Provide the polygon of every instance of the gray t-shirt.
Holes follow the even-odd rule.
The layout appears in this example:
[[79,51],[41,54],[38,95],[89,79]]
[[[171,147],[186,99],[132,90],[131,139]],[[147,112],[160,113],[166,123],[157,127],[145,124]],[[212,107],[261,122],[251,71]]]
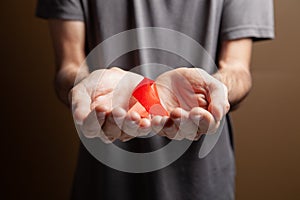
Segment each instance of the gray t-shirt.
[[[111,36],[132,28],[151,27],[163,27],[184,33],[201,44],[216,62],[221,41],[252,37],[255,40],[269,39],[274,37],[273,6],[272,0],[135,0],[38,0],[37,16],[48,19],[52,18],[84,21],[86,25],[86,53],[90,52],[95,46]],[[204,139],[204,136],[198,141],[193,143],[181,157],[169,166],[157,171],[139,174],[121,172],[108,167],[94,159],[81,144],[78,165],[74,181],[74,185],[72,193],[72,199],[103,199],[112,200],[116,199],[129,200],[139,199],[172,200],[222,200],[234,199],[234,190],[235,168],[230,124],[228,115],[225,125],[217,143],[211,152],[203,159],[198,159],[198,153]],[[149,49],[144,51],[135,51],[125,55],[115,61],[112,65],[128,69],[133,66],[147,62],[164,64],[170,66],[189,66],[188,62],[181,58],[170,53],[158,50]],[[162,141],[167,144],[167,139],[157,136],[145,139],[138,138],[126,143],[117,144],[123,148],[136,152],[148,152],[158,148]],[[208,71],[213,69],[204,69]]]

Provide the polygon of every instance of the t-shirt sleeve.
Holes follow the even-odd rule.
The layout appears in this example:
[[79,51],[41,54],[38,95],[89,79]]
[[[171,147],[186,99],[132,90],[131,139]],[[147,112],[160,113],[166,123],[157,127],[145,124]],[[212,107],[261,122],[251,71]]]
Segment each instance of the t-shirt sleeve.
[[275,34],[274,33],[274,15],[273,0],[224,0],[221,28],[221,40],[231,40],[243,38],[252,38],[255,40],[273,39]]
[[48,19],[52,18],[57,19],[74,20],[78,20],[83,21],[84,19],[83,10],[82,5],[80,0],[38,0],[36,10],[36,16],[41,18]]

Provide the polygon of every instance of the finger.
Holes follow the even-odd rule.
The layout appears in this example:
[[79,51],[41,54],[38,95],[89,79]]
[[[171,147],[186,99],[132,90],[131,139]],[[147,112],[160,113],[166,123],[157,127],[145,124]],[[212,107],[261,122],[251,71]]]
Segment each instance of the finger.
[[136,137],[134,137],[129,135],[123,132],[121,136],[119,138],[120,141],[125,142],[126,142],[134,138]]
[[74,118],[76,124],[81,125],[83,124],[83,122],[87,117],[91,111],[90,105],[91,103],[91,99],[89,94],[85,88],[80,84],[76,86],[71,90],[71,102],[73,114],[73,118]]
[[[179,74],[177,78],[180,80],[176,80],[180,83],[180,87],[174,87],[173,89],[176,95],[177,100],[181,108],[188,110],[190,108],[198,106],[198,100],[194,90],[193,84],[191,84],[191,80],[186,77],[183,76]],[[193,78],[191,77],[190,77],[188,78]]]
[[100,137],[100,138],[103,142],[107,143],[110,141],[106,140],[108,139],[102,136],[104,136],[100,125],[97,119],[97,115],[95,111],[92,111],[86,118],[83,123],[84,124],[80,126],[80,129],[82,133],[85,137],[90,138]]
[[177,130],[177,132],[175,138],[177,140],[181,140],[185,138],[186,130],[187,132],[185,125],[186,119],[188,119],[188,112],[181,108],[175,108],[170,114],[170,116],[174,122],[175,126]]
[[91,97],[92,101],[95,102],[99,101],[99,102],[103,101],[102,98],[113,92],[113,88],[108,88],[96,87],[93,91]]
[[148,135],[151,131],[151,124],[150,120],[146,118],[142,118],[140,121],[139,127],[137,131],[138,131],[138,136],[144,136]]
[[108,114],[102,127],[103,132],[107,139],[112,142],[121,136],[121,132],[120,125],[124,119],[126,115],[126,111],[121,108],[114,108],[113,111]]
[[97,96],[99,97],[93,99],[91,103],[91,109],[96,109],[98,106],[98,110],[101,110],[101,106],[102,108],[103,106],[102,111],[103,109],[111,111],[114,108],[112,107],[116,107],[118,106],[113,106],[112,103],[112,93],[109,93],[109,94],[101,96]]
[[[151,119],[151,123],[152,131],[157,134],[161,136],[165,136],[166,135],[162,134],[162,130],[164,125],[163,121],[162,123],[163,117],[161,116],[155,116]],[[166,116],[165,119],[167,118]]]
[[139,125],[140,117],[136,112],[132,111],[127,113],[122,126],[122,132],[120,137],[119,140],[123,142],[126,142],[134,138],[138,135],[138,131]]
[[101,127],[102,127],[105,121],[106,117],[111,111],[109,107],[105,105],[104,105],[100,104],[102,105],[97,105],[95,108],[95,110],[97,114],[98,121]]
[[138,130],[140,122],[141,119],[139,114],[137,112],[131,111],[133,112],[128,112],[124,120],[122,128],[123,133],[127,134],[128,135],[133,137],[137,137],[138,135]]
[[219,122],[216,122],[212,114],[206,110],[202,108],[198,107],[199,108],[193,108],[190,112],[189,117],[198,127],[197,135],[196,137],[200,135],[198,134],[210,134],[215,132],[219,125]]
[[225,114],[229,111],[229,107],[230,107],[228,100],[228,94],[226,86],[220,82],[216,81],[216,83],[214,83],[209,86],[210,100],[209,104],[208,109],[212,114],[216,120],[216,121],[220,121]]
[[175,108],[170,114],[170,118],[166,120],[166,121],[162,130],[166,136],[167,137],[171,139],[180,140],[184,139],[183,138],[180,134],[179,136],[179,126],[181,121],[182,109],[180,108]]
[[80,124],[80,129],[85,137],[90,138],[100,137],[101,140],[106,143],[110,143],[109,142],[104,136],[101,126],[105,117],[105,113],[98,114],[95,110],[91,110],[91,98],[88,92],[84,86],[80,84],[78,85],[72,89],[72,104],[73,116],[75,121],[79,126]]
[[118,108],[114,108],[112,111],[113,117],[116,124],[119,128],[121,131],[122,129],[122,127],[127,114],[126,110],[120,107],[116,107]]
[[198,106],[203,108],[206,109],[207,109],[208,105],[208,103],[206,99],[206,95],[204,94],[196,94],[198,102]]
[[179,129],[178,135],[182,136],[182,137],[190,140],[194,140],[197,135],[198,127],[189,117],[189,112],[186,111],[182,109],[181,113],[180,124],[176,125],[180,128]]
[[178,130],[175,125],[173,120],[171,118],[167,118],[165,121],[164,125],[161,131],[163,133],[160,135],[163,135],[169,138],[170,139],[171,139],[175,138]]
[[200,77],[203,79],[205,84],[208,91],[208,97],[207,97],[209,102],[208,111],[212,113],[212,114],[216,120],[216,121],[220,121],[224,115],[228,112],[229,108],[228,96],[228,92],[226,86],[220,81],[203,70],[198,68],[196,68],[192,70],[197,70],[198,73],[194,73],[195,75]]

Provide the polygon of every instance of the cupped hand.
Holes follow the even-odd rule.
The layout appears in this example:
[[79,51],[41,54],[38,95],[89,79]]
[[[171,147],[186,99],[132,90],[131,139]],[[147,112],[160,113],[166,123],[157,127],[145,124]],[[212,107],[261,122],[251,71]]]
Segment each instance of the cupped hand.
[[98,137],[102,139],[106,144],[118,139],[122,141],[126,141],[138,136],[147,135],[151,129],[151,124],[150,119],[141,117],[137,112],[128,112],[129,108],[135,103],[133,98],[131,96],[133,90],[143,78],[143,77],[137,74],[125,71],[118,68],[112,68],[110,69],[102,69],[94,71],[86,78],[73,87],[70,93],[70,97],[72,102],[72,109],[75,122],[78,126],[85,137],[91,138]]
[[191,140],[198,140],[202,134],[214,133],[217,129],[223,116],[227,113],[229,109],[228,94],[226,86],[218,80],[203,70],[198,68],[179,68],[161,74],[155,81],[161,102],[170,114],[170,116],[168,117],[155,116],[152,120],[152,126],[155,132],[156,132],[160,135],[165,136],[171,139],[175,139],[180,140],[185,138]]

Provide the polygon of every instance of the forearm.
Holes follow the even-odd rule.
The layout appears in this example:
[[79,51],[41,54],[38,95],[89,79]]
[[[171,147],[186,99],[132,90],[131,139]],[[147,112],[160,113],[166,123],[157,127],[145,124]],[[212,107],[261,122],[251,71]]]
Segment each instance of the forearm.
[[[54,19],[50,19],[49,24],[50,34],[52,39],[55,56],[56,71],[54,83],[55,89],[59,99],[65,104],[69,106],[68,93],[72,88],[76,79],[81,79],[86,76],[87,72],[86,70],[82,71],[81,65],[85,58],[84,45],[85,47],[85,26],[82,21],[60,20]],[[78,73],[81,76],[77,76]]]
[[250,91],[252,84],[250,69],[250,65],[252,46],[252,40],[248,38],[243,39],[228,41],[224,41],[222,44],[221,52],[220,52],[218,65],[219,69],[215,76],[218,79],[226,85],[228,90],[228,100],[230,104],[232,110],[236,108],[239,104],[247,95]]
[[[250,71],[246,69],[248,68],[242,67],[237,67],[222,67],[221,68],[217,73],[216,77],[223,83],[224,83],[228,90],[228,99],[232,110],[236,109],[241,101],[248,95],[251,89],[252,85],[252,80]],[[220,65],[225,65],[225,63],[224,63]]]

